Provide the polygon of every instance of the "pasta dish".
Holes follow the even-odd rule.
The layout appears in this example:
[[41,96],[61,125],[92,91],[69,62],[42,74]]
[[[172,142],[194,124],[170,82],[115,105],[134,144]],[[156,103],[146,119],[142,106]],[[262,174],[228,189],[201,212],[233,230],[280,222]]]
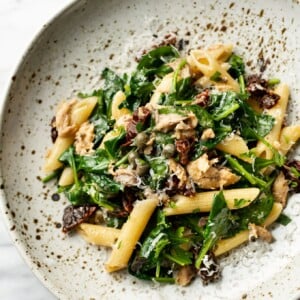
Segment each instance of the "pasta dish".
[[183,55],[172,45],[163,45],[151,50],[140,58],[134,72],[120,75],[107,68],[102,71],[103,87],[88,94],[79,93],[78,98],[61,103],[51,123],[51,133],[53,145],[47,154],[44,168],[47,175],[43,181],[57,180],[58,192],[64,193],[71,204],[65,208],[63,215],[63,232],[76,230],[87,242],[112,249],[104,267],[108,273],[126,268],[130,274],[141,279],[186,286],[199,276],[204,284],[218,280],[221,272],[217,257],[242,244],[259,238],[272,243],[273,237],[268,227],[276,221],[285,225],[291,220],[282,212],[290,193],[299,191],[300,162],[287,158],[288,153],[300,137],[300,125],[288,125],[285,117],[289,98],[289,87],[276,78],[266,79],[260,74],[246,74],[245,61],[234,52],[231,44],[219,44],[207,48],[195,49]]

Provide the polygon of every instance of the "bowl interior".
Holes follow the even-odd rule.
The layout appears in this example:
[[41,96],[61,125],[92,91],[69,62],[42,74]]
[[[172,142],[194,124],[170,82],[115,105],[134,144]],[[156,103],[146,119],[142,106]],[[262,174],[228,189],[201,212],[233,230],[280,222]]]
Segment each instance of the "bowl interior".
[[[300,235],[299,223],[300,199],[294,195],[286,212],[294,219],[287,227],[276,227],[274,233],[277,241],[269,246],[259,242],[237,250],[228,257],[222,258],[223,277],[220,282],[204,287],[197,280],[189,287],[166,286],[140,281],[123,272],[111,275],[106,274],[103,268],[108,252],[104,249],[89,245],[76,236],[65,236],[61,231],[62,211],[67,202],[61,195],[60,201],[54,202],[51,197],[56,191],[54,183],[43,185],[39,179],[44,176],[42,169],[46,149],[51,145],[49,124],[57,104],[63,99],[70,99],[80,92],[89,92],[99,87],[101,70],[107,66],[119,72],[130,70],[135,64],[135,58],[150,47],[159,43],[170,33],[175,35],[178,41],[182,38],[185,52],[194,47],[220,43],[234,43],[236,52],[246,57],[248,70],[254,71],[266,64],[265,76],[277,77],[290,85],[292,100],[289,107],[289,123],[298,122],[300,106],[296,100],[299,96],[300,66],[299,55],[300,31],[300,5],[293,1],[270,0],[260,1],[197,1],[167,0],[153,1],[107,0],[78,1],[55,18],[38,36],[24,57],[11,82],[3,112],[2,136],[0,157],[2,170],[1,199],[5,214],[16,244],[40,279],[60,298],[77,299],[119,299],[126,296],[147,299],[151,297],[158,299],[193,297],[207,299],[236,299],[246,294],[250,297],[283,293],[288,299],[297,294],[297,283],[288,282],[299,263],[295,257],[300,254],[300,244],[296,242]],[[279,272],[286,272],[286,277],[280,277]]]

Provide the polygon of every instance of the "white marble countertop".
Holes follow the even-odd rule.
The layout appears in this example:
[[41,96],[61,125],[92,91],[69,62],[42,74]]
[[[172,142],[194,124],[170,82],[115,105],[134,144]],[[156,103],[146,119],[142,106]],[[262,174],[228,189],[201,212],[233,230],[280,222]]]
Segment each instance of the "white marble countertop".
[[[17,63],[37,32],[42,28],[42,26],[67,4],[72,2],[72,0],[0,0],[0,38],[1,42],[0,53],[0,107],[3,100],[4,89]],[[56,299],[42,284],[33,274],[29,268],[24,262],[17,250],[14,246],[4,223],[2,213],[0,216],[0,298],[3,300],[14,300],[18,299],[27,300]]]

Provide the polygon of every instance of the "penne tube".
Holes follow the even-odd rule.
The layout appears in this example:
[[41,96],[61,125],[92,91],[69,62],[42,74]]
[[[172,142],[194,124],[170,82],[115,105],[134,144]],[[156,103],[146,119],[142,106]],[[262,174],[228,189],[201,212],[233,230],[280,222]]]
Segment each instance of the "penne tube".
[[244,139],[238,135],[234,134],[228,136],[216,146],[217,149],[237,157],[247,162],[251,162],[251,158],[244,156],[241,155],[249,152],[249,149]]
[[74,126],[75,131],[72,130],[67,136],[58,136],[53,146],[48,152],[46,156],[46,161],[44,167],[44,172],[50,172],[62,167],[63,164],[58,160],[61,154],[66,150],[73,144],[75,136],[76,130],[78,130],[81,124],[83,124],[88,119],[94,108],[97,103],[97,97],[89,97],[75,103],[72,108],[71,115],[71,122],[70,126]]
[[285,155],[293,146],[299,139],[300,137],[300,125],[292,125],[294,126],[289,126],[285,127],[281,130],[280,139],[280,150],[281,154]]
[[[249,230],[243,230],[234,236],[230,238],[221,240],[217,242],[216,246],[213,252],[215,256],[219,256],[235,248],[248,241],[249,237]],[[281,204],[279,203],[274,203],[272,209],[270,213],[262,225],[266,227],[274,223],[281,213],[283,208]]]
[[[267,110],[266,110],[268,114],[272,116],[275,120],[274,126],[269,134],[265,138],[266,141],[276,148],[278,148],[280,136],[281,131],[286,112],[288,102],[289,94],[289,90],[287,84],[281,84],[275,89],[275,93],[281,97],[275,106]],[[259,141],[255,149],[256,156],[268,159],[272,159],[273,155],[272,150],[263,143],[264,142]]]
[[71,167],[65,167],[60,176],[58,184],[60,186],[66,186],[70,185],[74,183],[74,178],[73,171]]
[[144,230],[151,216],[155,209],[158,204],[158,198],[149,198],[149,199],[136,202],[136,203],[128,219],[124,224],[121,229],[120,234],[117,241],[114,246],[110,256],[108,260],[105,265],[105,269],[109,272],[113,272],[122,269],[126,267],[134,249]]
[[233,46],[232,44],[217,44],[209,47],[206,51],[209,52],[210,55],[219,62],[226,62],[231,55],[232,54]]
[[82,124],[87,121],[97,103],[97,97],[89,97],[77,102],[72,109],[71,116],[71,124],[73,124],[77,127],[77,131],[81,124]]
[[209,52],[205,51],[193,50],[188,57],[187,60],[193,71],[199,72],[203,74],[205,78],[209,80],[216,72],[219,72],[221,77],[225,80],[218,82],[212,82],[219,90],[229,90],[233,91],[238,92],[240,88],[236,80],[233,79],[227,71]]
[[83,224],[78,225],[77,230],[78,232],[86,241],[95,245],[101,246],[112,247],[118,238],[120,234],[120,229],[105,226],[86,223],[81,223]]
[[[194,196],[190,197],[179,195],[174,196],[171,200],[174,200],[174,207],[165,207],[163,210],[166,216],[184,214],[192,213],[197,212],[208,212],[211,210],[214,198],[215,195],[221,191],[218,190],[216,191],[212,191],[199,193]],[[224,190],[223,192],[227,205],[229,209],[238,209],[247,206],[256,199],[260,192],[259,188],[242,188],[238,189]],[[242,199],[242,201],[238,200]]]
[[64,165],[58,160],[61,154],[71,146],[75,138],[71,137],[57,137],[57,138],[53,146],[48,152],[46,155],[46,161],[44,167],[44,171],[47,173],[55,170],[58,169]]
[[115,120],[117,120],[123,116],[131,113],[129,109],[122,107],[124,108],[119,108],[119,106],[122,102],[126,100],[126,96],[122,91],[118,91],[114,96],[112,101],[111,108],[111,118]]

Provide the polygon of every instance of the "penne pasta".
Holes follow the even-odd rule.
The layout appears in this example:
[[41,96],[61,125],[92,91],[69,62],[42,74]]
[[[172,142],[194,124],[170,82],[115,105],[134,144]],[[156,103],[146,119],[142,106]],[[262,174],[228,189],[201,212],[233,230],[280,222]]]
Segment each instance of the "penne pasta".
[[74,183],[74,178],[73,171],[71,167],[65,167],[60,176],[58,184],[60,186],[68,186]]
[[105,267],[108,272],[113,272],[125,268],[127,265],[131,255],[148,222],[158,203],[158,198],[149,198],[149,199],[137,202],[134,207],[127,221],[122,227],[120,234],[116,243],[113,248],[112,252],[108,260],[105,265]]
[[[280,145],[279,143],[280,135],[287,107],[289,95],[289,90],[287,84],[281,84],[276,88],[275,93],[280,96],[278,103],[273,107],[267,110],[268,114],[275,118],[275,123],[271,131],[265,138],[266,141],[276,148]],[[255,149],[256,156],[268,159],[272,159],[273,155],[272,150],[261,141],[259,141]]]
[[296,144],[300,137],[300,125],[292,125],[294,126],[289,126],[285,127],[281,130],[280,137],[280,152],[284,155]]
[[[206,51],[193,50],[188,57],[188,61],[194,71],[202,73],[205,77],[205,85],[209,84],[211,85],[215,85],[219,90],[223,91],[230,90],[238,92],[239,90],[239,86],[236,80],[233,79],[224,67],[219,64],[215,58],[214,58]],[[210,79],[216,72],[219,72],[222,79],[224,79],[219,82],[211,82]],[[200,78],[200,85],[204,85],[203,79]],[[202,79],[202,84],[201,82]]]
[[71,124],[75,124],[77,131],[81,124],[82,124],[87,121],[97,103],[97,97],[89,97],[77,102],[74,106],[71,113]]
[[44,167],[44,171],[47,173],[55,170],[60,168],[64,165],[58,160],[61,154],[71,146],[75,138],[71,137],[67,137],[65,138],[61,137],[57,137],[57,138],[53,146],[48,152],[46,155],[46,159]]
[[[80,125],[84,123],[88,119],[94,108],[97,102],[97,97],[89,97],[77,102],[71,107],[70,118],[70,124],[67,125],[72,129],[68,132],[70,133],[65,133],[64,136],[60,136],[59,130],[58,132],[58,136],[53,146],[48,152],[46,156],[46,161],[44,167],[44,172],[50,172],[62,167],[62,163],[58,160],[61,154],[73,144],[75,136],[76,131],[79,129]],[[61,113],[58,111],[57,115]]]
[[[174,215],[185,214],[197,212],[209,212],[211,209],[214,197],[220,191],[211,191],[199,193],[192,197],[188,197],[181,195],[177,195],[172,198],[174,202],[174,206],[170,207],[165,207],[163,210],[166,216]],[[244,207],[248,205],[257,198],[260,192],[258,188],[243,188],[245,189],[240,189],[224,190],[223,192],[227,205],[229,209],[236,209]],[[239,201],[240,198],[244,201]]]
[[83,223],[79,225],[78,224],[77,230],[78,232],[86,241],[95,245],[101,246],[112,247],[118,238],[120,234],[120,230],[115,228],[100,225],[96,225],[87,223]]
[[117,120],[121,118],[123,116],[129,114],[131,114],[130,110],[129,110],[126,108],[119,108],[119,106],[126,98],[125,94],[121,91],[119,91],[114,95],[111,106],[111,117],[113,120]]
[[216,146],[217,149],[240,158],[241,159],[248,162],[252,162],[250,158],[242,155],[243,154],[250,152],[249,151],[248,147],[244,139],[238,135],[234,134],[228,136],[221,142]]

